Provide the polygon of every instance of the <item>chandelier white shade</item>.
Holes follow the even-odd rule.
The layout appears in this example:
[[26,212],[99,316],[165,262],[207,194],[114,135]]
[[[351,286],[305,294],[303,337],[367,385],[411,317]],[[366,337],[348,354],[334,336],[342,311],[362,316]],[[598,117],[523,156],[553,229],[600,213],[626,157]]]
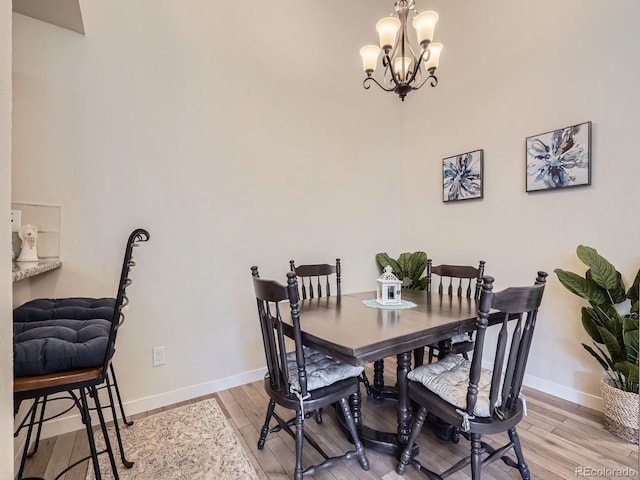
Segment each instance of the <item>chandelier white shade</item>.
[[413,26],[416,30],[418,42],[421,46],[426,42],[432,42],[435,26],[439,19],[439,15],[435,12],[431,11],[426,11],[415,16],[413,22]]
[[374,45],[368,45],[360,49],[360,54],[362,58],[364,71],[368,73],[375,71],[379,55],[381,50],[378,46]]
[[[419,89],[428,81],[433,88],[438,82],[435,72],[438,67],[443,44],[433,42],[435,27],[439,18],[438,14],[433,11],[417,12],[415,8],[415,0],[396,0],[395,5],[395,13],[378,21],[376,27],[379,38],[379,47],[375,45],[368,45],[360,49],[364,70],[367,76],[363,82],[364,89],[369,89],[372,81],[384,90],[398,94],[402,101],[410,91]],[[414,48],[409,41],[408,28],[409,15],[413,16],[412,25],[419,48]],[[382,81],[376,80],[373,76],[377,66],[380,53],[382,53],[382,65],[384,69]]]
[[396,36],[398,31],[401,27],[401,23],[399,19],[395,17],[389,16],[391,17],[386,17],[377,22],[376,29],[379,35],[380,41],[380,47],[384,49],[390,48],[394,45]]

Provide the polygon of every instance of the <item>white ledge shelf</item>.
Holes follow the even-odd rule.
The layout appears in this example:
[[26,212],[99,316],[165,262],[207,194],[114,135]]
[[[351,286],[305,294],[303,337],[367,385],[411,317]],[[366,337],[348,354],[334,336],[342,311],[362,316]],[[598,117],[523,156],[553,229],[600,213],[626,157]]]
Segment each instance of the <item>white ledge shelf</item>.
[[12,267],[12,280],[15,282],[41,274],[61,267],[62,264],[60,259],[56,258],[52,258],[48,259],[42,259],[37,262],[13,262]]

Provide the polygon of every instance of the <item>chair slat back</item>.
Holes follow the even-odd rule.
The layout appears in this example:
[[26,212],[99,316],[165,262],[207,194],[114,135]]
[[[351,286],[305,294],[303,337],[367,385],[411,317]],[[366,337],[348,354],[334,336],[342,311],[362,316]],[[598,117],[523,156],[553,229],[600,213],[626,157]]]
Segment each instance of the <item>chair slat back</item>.
[[[287,273],[287,285],[283,285],[275,281],[260,279],[257,266],[251,267],[263,342],[268,372],[272,388],[285,397],[290,395],[289,371],[286,348],[284,327],[282,319],[282,309],[289,310],[293,325],[297,372],[300,388],[300,394],[304,396],[307,392],[307,382],[303,347],[301,339],[298,290],[298,286],[295,273]],[[281,302],[288,300],[289,309],[283,306]]]
[[335,291],[337,296],[341,296],[341,270],[340,259],[337,257],[335,265],[323,264],[309,264],[296,266],[294,260],[290,260],[290,271],[295,273],[298,278],[300,286],[302,299],[321,297],[331,295],[331,276],[335,274]]
[[547,272],[538,272],[535,284],[528,287],[511,287],[499,292],[492,292],[494,278],[486,275],[483,279],[479,306],[476,337],[467,393],[467,413],[472,414],[477,401],[478,387],[480,379],[489,313],[500,315],[502,320],[495,328],[499,328],[492,374],[489,403],[490,412],[507,412],[515,407],[520,392],[538,312],[543,296]]
[[[440,295],[446,294],[452,296],[471,298],[479,299],[480,294],[485,265],[485,261],[480,261],[478,267],[457,265],[450,265],[444,264],[436,266],[432,266],[432,259],[427,259],[427,291],[432,292],[432,277],[435,273],[439,278],[438,291]],[[472,290],[472,283],[475,278],[475,285]]]

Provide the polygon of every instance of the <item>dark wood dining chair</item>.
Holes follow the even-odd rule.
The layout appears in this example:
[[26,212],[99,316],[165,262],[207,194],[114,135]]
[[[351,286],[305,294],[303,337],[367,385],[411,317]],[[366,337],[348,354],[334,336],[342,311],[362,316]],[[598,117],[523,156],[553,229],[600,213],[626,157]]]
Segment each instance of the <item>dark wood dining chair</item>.
[[[336,258],[335,265],[327,264],[312,264],[296,265],[294,260],[290,260],[290,271],[296,274],[298,281],[302,299],[313,298],[319,298],[332,295],[332,278],[334,285],[333,291],[336,296],[341,296],[341,282],[342,278],[341,269],[341,262],[340,258]],[[369,382],[364,370],[360,377],[368,395],[370,390]],[[316,422],[322,423],[321,410],[316,412]]]
[[[471,362],[459,355],[450,355],[439,361],[421,366],[409,372],[409,398],[420,407],[415,414],[407,446],[401,455],[396,470],[401,475],[405,473],[407,466],[411,464],[432,479],[443,479],[471,464],[471,479],[477,480],[481,478],[482,467],[501,458],[508,466],[517,468],[522,478],[528,480],[530,476],[516,429],[525,413],[524,401],[520,394],[524,375],[539,308],[543,295],[547,273],[540,271],[533,286],[508,288],[499,292],[493,292],[494,278],[489,276],[484,276],[479,303],[476,338]],[[429,412],[460,429],[463,437],[470,441],[470,454],[439,475],[430,470],[415,458],[411,458],[413,446]],[[499,330],[496,340],[491,342],[496,352],[492,360],[490,356],[489,340],[486,335],[490,311],[492,316],[498,315],[501,321],[491,327]],[[482,439],[482,435],[491,435],[506,432],[510,441],[496,448],[494,436],[490,445]],[[491,370],[482,368],[483,361],[493,361]],[[462,384],[459,378],[467,376],[468,381]],[[513,449],[516,459],[508,455]]]
[[[37,407],[40,400],[55,394],[66,393],[78,409],[87,434],[90,455],[68,466],[58,477],[86,460],[91,459],[96,479],[102,479],[97,455],[108,453],[114,479],[119,478],[108,434],[98,390],[101,386],[109,385],[109,371],[116,348],[115,344],[118,330],[125,321],[123,310],[128,303],[127,288],[131,285],[130,270],[135,264],[132,258],[134,247],[150,238],[145,229],[136,229],[130,235],[126,246],[123,266],[112,319],[92,319],[88,320],[56,319],[21,324],[32,327],[14,331],[14,415],[18,413],[21,403],[26,400],[33,401],[26,418],[27,433],[17,479],[21,479],[33,430],[37,423],[40,429],[44,414],[44,403],[40,419],[36,418]],[[96,411],[106,445],[104,450],[97,451],[90,415],[91,409]],[[115,420],[116,414],[112,390],[108,387],[110,413]],[[117,422],[114,422],[118,440],[122,449]],[[93,400],[94,407],[90,406],[89,398]],[[125,465],[131,468],[132,462]]]
[[290,271],[296,273],[302,299],[313,298],[320,298],[324,296],[331,296],[331,291],[332,277],[334,280],[334,293],[337,297],[341,295],[341,263],[340,258],[336,258],[336,265],[324,264],[308,264],[295,266],[295,260],[290,260]]
[[[445,264],[433,266],[431,258],[427,260],[427,291],[432,292],[436,291],[442,295],[479,299],[485,267],[485,261],[480,261],[478,267],[457,265],[449,265]],[[446,341],[451,343],[450,353],[461,354],[468,359],[468,353],[474,349],[473,332],[469,332],[457,336]],[[429,364],[436,358],[442,356],[437,343],[427,346]],[[423,365],[424,357],[424,348],[419,348],[414,351],[415,366]],[[438,276],[437,287],[433,284],[433,275]]]
[[[370,468],[363,446],[359,438],[355,422],[348,403],[348,398],[359,393],[359,376],[363,369],[349,365],[316,351],[303,347],[301,338],[298,285],[295,272],[287,272],[287,284],[283,285],[275,281],[260,279],[257,265],[251,268],[268,372],[264,379],[264,387],[270,399],[265,420],[258,442],[258,450],[264,447],[272,418],[277,421],[279,428],[290,434],[295,440],[296,461],[294,471],[294,480],[301,480],[303,476],[312,475],[321,470],[332,466],[342,459],[358,458],[361,468],[366,471]],[[305,411],[313,411],[336,402],[343,413],[355,449],[338,456],[330,457],[304,429]],[[302,463],[304,439],[322,456],[323,460],[318,464],[304,468]],[[285,326],[281,315],[291,315],[294,351],[286,352]],[[276,405],[295,412],[295,429],[275,411]]]

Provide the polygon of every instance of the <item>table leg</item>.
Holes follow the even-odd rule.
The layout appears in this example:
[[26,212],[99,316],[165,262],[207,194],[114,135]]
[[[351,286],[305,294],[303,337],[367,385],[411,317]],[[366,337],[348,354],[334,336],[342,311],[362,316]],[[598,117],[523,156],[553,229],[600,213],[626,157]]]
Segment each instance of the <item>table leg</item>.
[[[398,427],[396,432],[383,432],[364,425],[360,410],[360,395],[350,396],[350,405],[355,418],[358,418],[357,425],[360,439],[365,447],[380,452],[399,457],[407,443],[410,431],[412,411],[408,395],[408,382],[407,375],[410,370],[411,365],[412,351],[397,355],[397,380],[398,400],[397,409]],[[350,441],[354,441],[350,436],[340,409],[336,409],[336,416],[340,425],[347,435]],[[412,457],[417,456],[419,449],[416,443],[412,449]]]
[[[360,390],[349,397],[349,403],[352,414],[357,428],[359,428],[362,426],[361,403],[361,395]],[[338,409],[335,410],[338,411]]]
[[407,445],[411,427],[411,418],[412,414],[411,405],[408,394],[408,382],[407,375],[411,368],[411,351],[402,353],[397,355],[397,372],[396,376],[397,380],[398,400],[397,412],[398,424],[398,440],[400,444]]
[[373,384],[376,389],[380,389],[384,387],[384,360],[378,360],[374,362],[374,371]]
[[373,383],[368,390],[371,397],[379,400],[390,399],[398,399],[398,389],[394,386],[388,386],[384,384],[384,360],[378,360],[374,362],[374,374]]
[[442,359],[446,356],[451,353],[452,349],[452,340],[451,338],[447,338],[438,342],[438,360]]

